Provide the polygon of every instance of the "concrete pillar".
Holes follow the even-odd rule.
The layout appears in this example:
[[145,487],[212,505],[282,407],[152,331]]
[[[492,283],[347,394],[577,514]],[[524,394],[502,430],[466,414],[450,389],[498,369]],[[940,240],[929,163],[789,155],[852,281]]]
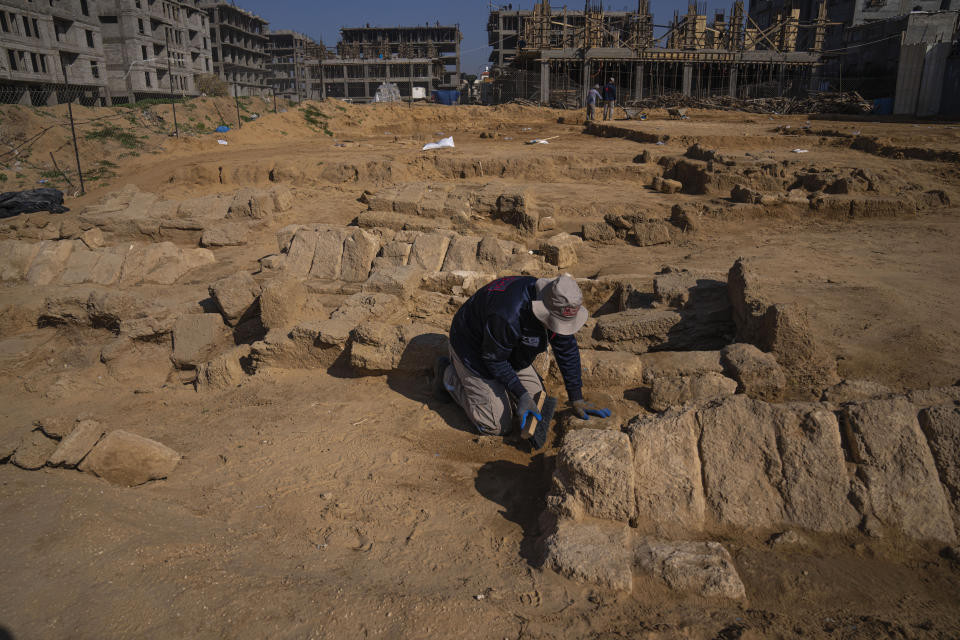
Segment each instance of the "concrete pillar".
[[348,72],[347,64],[342,65],[343,73],[343,79],[344,91],[343,98],[349,98]]
[[682,94],[689,97],[692,93],[693,64],[688,62],[683,64],[682,89]]
[[728,96],[735,98],[737,94],[737,86],[738,68],[735,64],[730,67],[729,85],[728,90]]
[[586,59],[583,61],[582,76],[582,81],[581,104],[586,106],[587,95],[589,91],[591,78],[590,71],[590,64]]
[[634,98],[638,100],[643,99],[644,66],[642,62],[635,65],[634,90]]
[[548,61],[541,61],[540,86],[540,93],[541,97],[540,104],[545,106],[549,106],[550,96],[550,69]]

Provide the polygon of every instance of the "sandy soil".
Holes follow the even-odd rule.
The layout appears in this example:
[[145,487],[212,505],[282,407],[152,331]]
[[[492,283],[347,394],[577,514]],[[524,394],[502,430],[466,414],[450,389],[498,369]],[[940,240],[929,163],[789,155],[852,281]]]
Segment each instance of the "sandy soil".
[[[357,638],[960,638],[960,568],[940,555],[940,546],[887,538],[813,536],[804,550],[773,550],[762,537],[731,534],[725,543],[747,588],[747,602],[734,604],[672,593],[656,581],[639,581],[629,596],[575,583],[535,566],[534,541],[552,466],[550,457],[474,434],[459,409],[432,401],[426,379],[351,376],[341,371],[264,371],[227,391],[201,394],[168,380],[151,345],[143,346],[143,365],[118,376],[98,360],[107,332],[47,327],[0,335],[0,428],[5,436],[49,415],[85,416],[162,441],[185,456],[171,478],[132,489],[116,487],[88,474],[54,469],[31,471],[0,464],[0,545],[0,630],[15,638]],[[293,209],[259,230],[246,246],[216,249],[217,263],[166,296],[202,301],[208,283],[275,251],[275,230],[290,222],[349,222],[366,208],[356,200],[364,189],[409,181],[476,183],[497,179],[532,190],[537,204],[569,232],[608,213],[659,209],[716,196],[663,195],[645,188],[631,159],[646,148],[658,155],[681,154],[693,140],[727,154],[768,153],[773,160],[796,160],[797,137],[776,132],[778,126],[804,127],[807,118],[694,112],[690,121],[674,122],[655,112],[647,123],[616,123],[671,136],[665,146],[585,135],[579,114],[514,107],[353,106],[330,103],[315,105],[330,136],[295,109],[262,117],[222,136],[197,135],[177,140],[141,129],[145,147],[110,169],[115,174],[66,204],[76,212],[126,183],[174,200],[270,183],[272,170],[287,176],[297,198]],[[706,217],[703,230],[673,245],[585,245],[573,274],[653,274],[666,264],[724,274],[738,256],[751,257],[773,299],[807,306],[816,338],[837,357],[842,377],[872,380],[899,389],[953,384],[960,376],[959,220],[956,206],[897,217],[842,219],[785,209],[761,215]],[[860,168],[960,198],[959,166],[947,161],[892,157],[850,149],[846,137],[805,134],[803,163],[838,169]],[[811,129],[875,135],[888,146],[960,151],[960,127],[943,124],[816,120]],[[5,135],[13,121],[26,139],[45,122],[62,122],[59,107],[46,114],[11,108],[0,112]],[[59,124],[30,153],[40,171],[42,155],[65,153]],[[2,301],[40,302],[51,290],[2,286]],[[121,154],[119,143],[89,141],[82,154],[99,162]],[[457,148],[433,154],[418,149],[441,134],[455,136]],[[204,121],[233,103],[182,110]],[[330,180],[329,166],[364,167],[346,180]],[[621,411],[640,410],[629,398],[617,398]],[[460,177],[451,166],[486,167]],[[553,137],[549,145],[523,145],[525,139]]]

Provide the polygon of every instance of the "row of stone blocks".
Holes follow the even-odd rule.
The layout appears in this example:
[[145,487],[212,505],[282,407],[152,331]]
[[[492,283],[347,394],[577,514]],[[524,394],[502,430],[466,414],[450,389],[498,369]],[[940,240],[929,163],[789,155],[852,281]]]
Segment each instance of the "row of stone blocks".
[[[553,485],[547,498],[548,512],[559,521],[554,534],[546,539],[546,560],[563,574],[619,588],[628,588],[637,537],[650,535],[670,539],[733,531],[770,532],[787,527],[837,534],[886,528],[908,538],[953,543],[960,524],[960,386],[907,395],[891,395],[834,406],[823,403],[769,404],[740,394],[704,404],[690,404],[655,415],[638,416],[616,430],[585,429],[568,432],[559,451]],[[743,588],[727,587],[721,595],[736,596]],[[715,568],[726,561],[722,553],[708,563]],[[571,553],[571,544],[590,553]],[[700,549],[708,557],[717,554]]]
[[0,281],[24,281],[32,285],[72,285],[85,283],[102,285],[173,284],[189,271],[216,262],[213,253],[206,249],[182,249],[169,242],[153,244],[124,244],[106,248],[90,248],[82,240],[70,240],[31,242],[15,240],[2,240],[0,244]]
[[291,276],[357,283],[365,282],[373,272],[396,267],[411,267],[427,272],[477,271],[496,272],[505,269],[521,270],[542,267],[542,261],[529,254],[523,245],[491,237],[468,236],[445,230],[430,232],[381,228],[369,229],[316,224],[312,225],[290,225],[278,231],[278,243],[281,253],[264,259],[264,268],[280,270]]
[[35,422],[34,428],[24,432],[18,441],[0,442],[0,463],[9,462],[23,469],[32,470],[48,467],[75,469],[93,474],[119,485],[132,486],[167,477],[179,463],[181,456],[175,451],[156,441],[122,430],[107,431],[100,422],[90,419],[66,420],[59,417]]

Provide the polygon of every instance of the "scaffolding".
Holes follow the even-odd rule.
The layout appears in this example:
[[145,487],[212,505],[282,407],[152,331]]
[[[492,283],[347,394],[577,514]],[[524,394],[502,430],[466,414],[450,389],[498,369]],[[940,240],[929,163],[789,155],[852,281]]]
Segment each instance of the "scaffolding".
[[[639,0],[635,12],[606,12],[601,2],[586,0],[582,12],[552,9],[548,0],[541,0],[530,11],[492,12],[488,26],[492,43],[510,44],[501,30],[511,26],[518,35],[514,51],[495,50],[490,59],[510,59],[510,63],[493,67],[491,87],[486,88],[484,102],[501,102],[519,98],[544,104],[572,108],[584,105],[588,88],[613,79],[618,89],[619,103],[675,93],[698,98],[721,95],[743,98],[803,95],[816,85],[821,59],[823,34],[827,26],[825,0],[821,0],[820,12],[815,22],[801,23],[798,10],[786,5],[772,25],[762,30],[745,14],[742,0],[735,1],[729,14],[718,10],[709,22],[705,3],[690,2],[684,15],[676,12],[665,33],[655,39],[648,0]],[[797,51],[798,32],[802,29],[814,29],[814,49]]]

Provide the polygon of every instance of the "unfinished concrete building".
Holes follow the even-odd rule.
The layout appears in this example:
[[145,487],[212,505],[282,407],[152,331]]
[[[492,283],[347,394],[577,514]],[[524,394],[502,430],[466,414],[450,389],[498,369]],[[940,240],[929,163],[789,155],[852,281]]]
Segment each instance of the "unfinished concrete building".
[[379,84],[389,82],[397,85],[402,97],[411,97],[420,89],[428,97],[434,89],[459,89],[461,76],[460,55],[461,34],[458,26],[382,27],[345,28],[341,30],[341,40],[337,47],[338,57],[325,59],[322,64],[324,97],[337,97],[359,102],[372,102]]
[[309,99],[320,99],[322,91],[320,82],[315,79],[321,77],[320,63],[325,54],[325,47],[304,34],[289,30],[279,30],[268,32],[268,67],[273,91],[278,98],[283,98],[293,102]]
[[[821,16],[821,0],[750,0],[748,16],[752,25],[761,30],[769,28],[786,12],[793,12],[799,24],[810,24],[822,19],[829,23],[825,32],[821,50],[834,51],[845,47],[845,30],[868,22],[893,18],[917,11],[960,10],[960,0],[833,0],[825,5],[825,13]],[[807,29],[798,34],[797,47],[801,50],[813,49],[816,45],[814,32]]]
[[[512,60],[510,66],[493,68],[494,83],[486,89],[485,102],[499,102],[519,97],[570,108],[583,104],[589,87],[613,79],[618,88],[620,100],[676,93],[697,97],[720,95],[760,97],[804,92],[814,80],[821,55],[816,50],[797,51],[796,41],[800,26],[790,10],[766,30],[747,25],[742,0],[735,0],[728,20],[723,12],[716,12],[711,20],[692,2],[686,14],[676,14],[664,35],[655,38],[648,0],[640,0],[634,12],[606,12],[600,2],[587,1],[582,11],[551,8],[549,0],[538,1],[531,11],[494,11],[488,24],[491,43],[495,40],[494,59]],[[817,41],[822,43],[826,20],[812,26]]]
[[213,71],[206,12],[201,9],[198,0],[179,1],[173,0],[97,0],[106,56],[109,89],[113,104],[131,102],[151,97],[188,96],[198,95],[195,83],[195,76]]
[[241,96],[268,96],[272,93],[267,50],[269,40],[266,34],[268,22],[260,17],[225,1],[205,1],[202,5],[209,19],[211,49],[214,72],[223,80],[231,85],[231,92]]
[[0,101],[40,106],[76,99],[87,105],[105,104],[108,97],[102,33],[95,0],[36,2],[29,0],[0,0]]

